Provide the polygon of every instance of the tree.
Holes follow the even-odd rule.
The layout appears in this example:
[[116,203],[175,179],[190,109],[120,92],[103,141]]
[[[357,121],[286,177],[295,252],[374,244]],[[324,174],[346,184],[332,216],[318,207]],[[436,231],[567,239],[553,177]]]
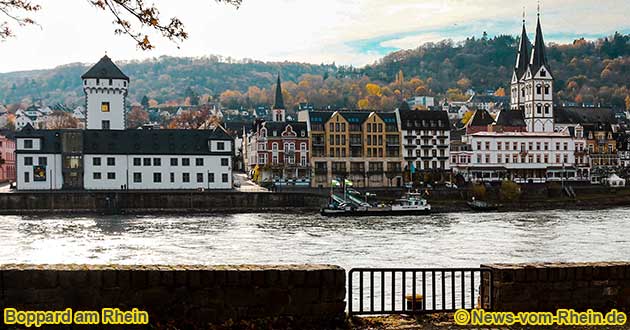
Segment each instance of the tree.
[[149,122],[149,113],[141,108],[136,106],[132,108],[127,117],[127,121],[129,128],[137,128]]
[[149,107],[149,100],[147,96],[148,95],[144,95],[141,101],[141,105],[142,105],[144,109],[148,109]]
[[471,81],[467,78],[464,77],[457,81],[457,83],[458,87],[462,90],[467,90],[469,89],[471,85]]
[[69,113],[61,111],[55,111],[49,115],[46,119],[44,123],[44,128],[52,130],[57,129],[65,129],[80,128],[81,124],[80,120],[74,117]]
[[474,114],[474,111],[471,111],[469,110],[462,116],[461,123],[465,125],[468,123]]
[[381,88],[379,85],[372,83],[367,83],[365,87],[368,94],[372,96],[376,96],[380,97],[382,94]]
[[521,194],[521,190],[519,185],[513,181],[505,180],[501,182],[500,191],[500,195],[502,200],[511,201],[517,201]]
[[[157,7],[153,5],[146,5],[144,0],[87,0],[91,5],[108,13],[114,18],[115,34],[131,37],[143,51],[155,48],[149,39],[147,30],[159,33],[164,37],[176,43],[183,41],[188,38],[188,34],[185,30],[183,22],[175,16],[167,20],[163,20]],[[37,24],[29,15],[43,9],[35,0],[0,0],[0,14],[4,15],[15,25],[21,26]],[[5,39],[14,35],[11,25],[6,21],[0,24],[0,40]],[[233,5],[237,7],[241,4],[242,0],[214,0]]]
[[474,183],[471,189],[472,195],[477,199],[484,199],[486,195],[486,188],[484,184],[482,183]]
[[630,95],[629,95],[627,96],[626,96],[625,100],[625,104],[626,110],[630,111]]
[[504,97],[506,96],[506,92],[504,88],[502,87],[498,88],[495,92],[494,95],[500,97]]

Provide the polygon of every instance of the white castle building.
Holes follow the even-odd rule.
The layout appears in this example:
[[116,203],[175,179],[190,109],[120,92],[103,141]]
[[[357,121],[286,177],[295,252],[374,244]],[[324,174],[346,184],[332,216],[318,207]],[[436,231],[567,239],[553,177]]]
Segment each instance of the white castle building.
[[17,177],[17,189],[22,190],[81,190],[124,190],[221,189],[232,189],[232,168],[233,140],[221,126],[206,130],[165,130],[125,129],[125,105],[129,79],[106,55],[82,76],[87,106],[87,130],[37,130],[29,125],[16,135]]

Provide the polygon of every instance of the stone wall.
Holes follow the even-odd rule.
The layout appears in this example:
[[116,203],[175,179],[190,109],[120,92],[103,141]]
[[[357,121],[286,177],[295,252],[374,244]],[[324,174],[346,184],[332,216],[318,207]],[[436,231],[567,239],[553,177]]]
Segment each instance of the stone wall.
[[[603,263],[546,263],[524,264],[500,264],[482,265],[482,268],[492,269],[492,306],[495,311],[554,311],[560,308],[572,308],[579,311],[590,309],[601,311],[609,311],[613,308],[624,311],[630,311],[630,262],[607,262]],[[487,298],[489,293],[489,277],[485,276],[482,286]],[[483,303],[487,308],[487,300]]]
[[282,192],[274,193],[258,192],[214,191],[210,192],[184,191],[145,191],[107,192],[84,191],[70,192],[59,191],[55,192],[32,192],[0,193],[0,214],[9,214],[40,213],[53,211],[60,212],[110,212],[114,213],[123,212],[135,213],[150,212],[174,212],[178,211],[199,212],[257,212],[267,210],[275,210],[292,208],[316,210],[326,203],[326,196],[308,193]]
[[147,311],[150,316],[150,323],[174,321],[178,324],[194,323],[192,324],[222,323],[228,320],[244,320],[286,317],[301,322],[327,324],[343,320],[345,313],[345,272],[341,267],[325,265],[266,266],[108,266],[86,265],[2,265],[0,269],[0,306],[11,307],[21,310],[62,310],[69,307],[75,310],[99,310],[103,308],[137,309]]

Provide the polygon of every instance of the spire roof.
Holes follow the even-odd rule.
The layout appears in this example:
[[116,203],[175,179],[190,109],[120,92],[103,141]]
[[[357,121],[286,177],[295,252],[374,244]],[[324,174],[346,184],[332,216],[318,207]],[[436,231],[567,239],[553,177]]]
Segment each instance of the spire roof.
[[545,48],[542,30],[540,21],[540,17],[538,17],[536,32],[535,42],[533,50],[531,56],[531,60],[530,64],[532,69],[532,74],[535,74],[543,65],[549,69]]
[[283,98],[282,91],[280,76],[278,73],[276,88],[275,99],[273,109],[285,109]]
[[521,34],[519,46],[517,55],[515,68],[515,72],[517,76],[517,79],[521,79],[527,70],[529,63],[529,51],[530,43],[527,34],[525,25],[525,21],[523,20],[522,34]]
[[123,79],[128,81],[129,77],[124,74],[112,61],[106,54],[93,66],[84,74],[80,77],[83,79]]

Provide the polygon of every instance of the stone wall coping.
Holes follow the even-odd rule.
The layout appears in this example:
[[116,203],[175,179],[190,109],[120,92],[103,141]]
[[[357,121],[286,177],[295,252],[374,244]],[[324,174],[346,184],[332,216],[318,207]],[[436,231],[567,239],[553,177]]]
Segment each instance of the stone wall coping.
[[608,261],[604,262],[551,262],[529,263],[505,263],[483,264],[480,266],[481,268],[504,269],[513,269],[536,268],[536,269],[543,268],[565,268],[572,267],[570,268],[581,267],[600,267],[623,266],[630,266],[630,261]]
[[113,264],[104,265],[96,264],[0,264],[0,271],[30,271],[34,270],[73,271],[113,270],[152,271],[273,271],[293,271],[297,270],[306,271],[333,270],[344,270],[340,266],[323,264],[298,264],[276,265],[266,265],[262,264],[254,265],[135,265]]

